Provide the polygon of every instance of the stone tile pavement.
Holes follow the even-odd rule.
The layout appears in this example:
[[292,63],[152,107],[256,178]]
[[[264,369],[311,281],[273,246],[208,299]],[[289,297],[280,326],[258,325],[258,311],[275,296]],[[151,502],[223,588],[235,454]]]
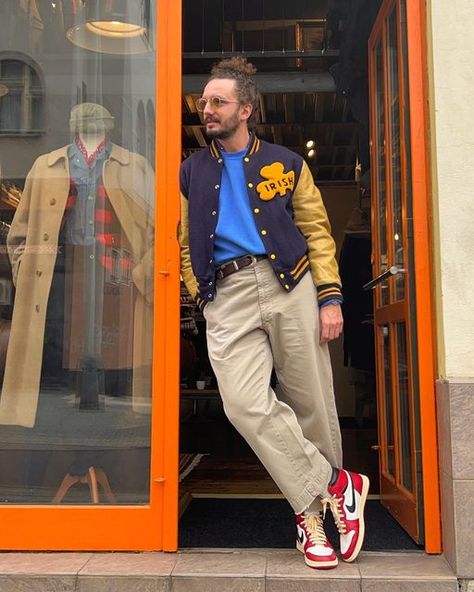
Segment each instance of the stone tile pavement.
[[195,549],[169,553],[0,553],[0,592],[458,592],[457,580],[443,556],[429,556],[421,552],[362,553],[354,564],[341,563],[336,570],[318,571],[306,567],[301,555],[295,550],[238,549]]

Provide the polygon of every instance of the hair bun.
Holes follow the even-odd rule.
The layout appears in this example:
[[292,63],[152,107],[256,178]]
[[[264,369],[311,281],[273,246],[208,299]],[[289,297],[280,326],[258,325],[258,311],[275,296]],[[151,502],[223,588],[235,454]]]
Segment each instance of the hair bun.
[[213,66],[211,71],[211,75],[220,77],[231,72],[247,76],[251,76],[255,74],[257,70],[255,66],[247,61],[245,57],[238,56],[223,60]]

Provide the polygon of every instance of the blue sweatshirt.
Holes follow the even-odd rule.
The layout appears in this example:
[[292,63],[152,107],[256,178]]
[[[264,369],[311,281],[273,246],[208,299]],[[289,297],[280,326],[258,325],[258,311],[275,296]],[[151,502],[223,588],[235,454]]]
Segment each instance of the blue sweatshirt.
[[242,151],[232,153],[221,151],[224,162],[219,197],[219,210],[218,221],[215,234],[214,251],[215,264],[219,265],[225,262],[247,254],[258,255],[267,253],[265,247],[260,237],[250,206],[243,164],[243,158],[247,152],[247,148]]

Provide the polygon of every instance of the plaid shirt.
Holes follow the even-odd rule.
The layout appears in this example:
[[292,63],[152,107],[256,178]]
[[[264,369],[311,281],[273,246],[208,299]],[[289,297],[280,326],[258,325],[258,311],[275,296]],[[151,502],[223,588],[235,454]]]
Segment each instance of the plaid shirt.
[[63,235],[66,244],[89,246],[96,246],[98,259],[102,265],[108,272],[108,279],[114,283],[125,278],[130,278],[132,263],[130,254],[121,248],[120,229],[119,223],[106,192],[102,177],[102,171],[104,163],[110,154],[110,141],[106,141],[98,147],[94,154],[88,156],[80,142],[76,140],[69,150],[70,168],[70,187],[64,219]]

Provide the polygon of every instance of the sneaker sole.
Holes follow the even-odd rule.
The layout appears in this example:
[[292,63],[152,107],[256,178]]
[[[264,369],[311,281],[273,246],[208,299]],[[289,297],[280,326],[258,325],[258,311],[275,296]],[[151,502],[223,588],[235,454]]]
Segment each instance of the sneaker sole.
[[360,552],[364,540],[365,534],[364,509],[369,490],[370,482],[367,476],[362,475],[363,486],[361,494],[360,507],[358,519],[359,519],[359,537],[356,545],[351,555],[347,558],[342,557],[345,562],[351,562],[355,560]]
[[316,569],[329,569],[337,567],[338,563],[337,556],[334,560],[324,561],[313,561],[307,558],[304,548],[297,540],[296,545],[297,550],[304,554],[305,563],[310,567]]

